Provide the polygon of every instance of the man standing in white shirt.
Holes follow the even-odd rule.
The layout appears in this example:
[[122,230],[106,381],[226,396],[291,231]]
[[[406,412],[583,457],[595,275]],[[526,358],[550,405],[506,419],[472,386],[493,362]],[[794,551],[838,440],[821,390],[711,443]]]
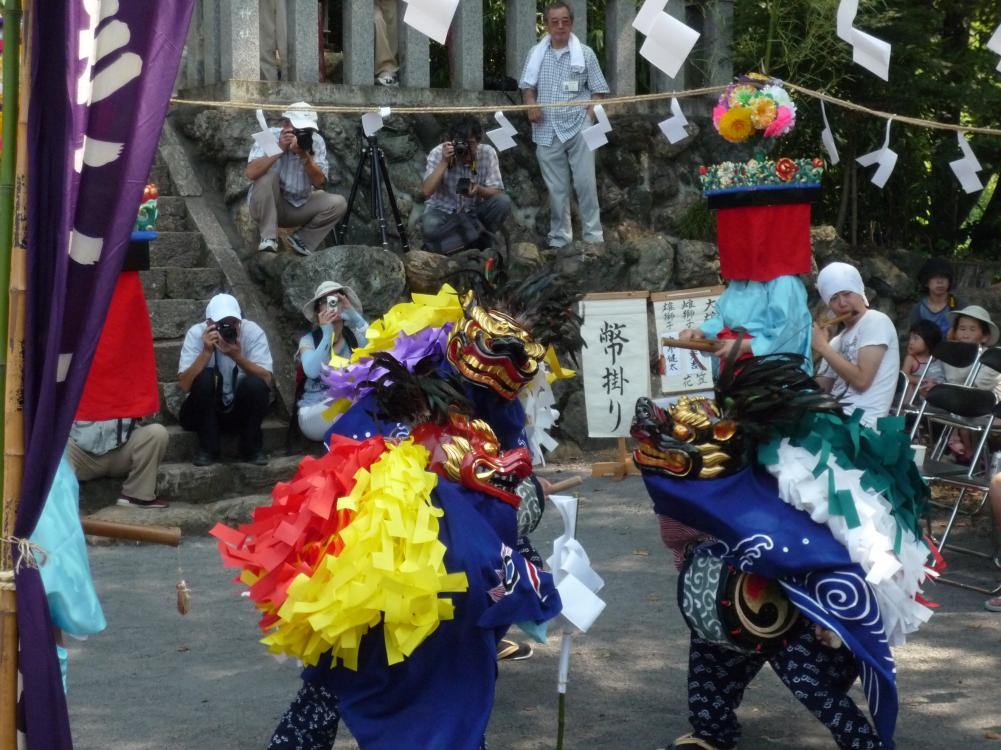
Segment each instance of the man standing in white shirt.
[[[592,109],[583,107],[535,108],[529,111],[537,157],[550,198],[550,230],[546,240],[550,247],[561,247],[571,242],[570,182],[572,178],[580,213],[584,242],[595,243],[603,242],[593,155],[580,133],[592,118]],[[572,35],[573,11],[564,1],[546,7],[543,17],[548,32],[529,54],[519,85],[525,104],[546,104],[603,98],[610,91],[593,51]]]

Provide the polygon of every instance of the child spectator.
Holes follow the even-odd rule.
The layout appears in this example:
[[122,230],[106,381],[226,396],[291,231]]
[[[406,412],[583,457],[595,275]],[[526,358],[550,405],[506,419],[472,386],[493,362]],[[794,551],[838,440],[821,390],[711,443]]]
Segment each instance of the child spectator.
[[[910,326],[907,350],[902,365],[902,369],[909,383],[908,390],[904,403],[910,403],[913,398],[914,390],[934,349],[940,342],[943,336],[936,323],[929,320],[919,320]],[[921,394],[924,395],[930,387],[945,380],[945,374],[942,362],[935,360],[930,365],[921,385]]]
[[924,264],[918,273],[918,280],[924,294],[912,310],[908,323],[912,324],[920,320],[927,320],[935,323],[944,337],[949,332],[950,324],[949,313],[966,305],[951,292],[954,281],[954,275],[952,267],[948,262],[940,258],[930,258]]
[[[948,315],[951,323],[950,336],[953,340],[985,346],[993,346],[999,340],[999,328],[992,320],[987,310],[980,306],[970,305],[958,311],[950,311]],[[968,462],[972,456],[972,446],[969,430],[956,429],[950,439],[948,448],[956,455],[958,460]],[[1001,373],[989,367],[981,366],[972,385],[977,388],[992,391],[1001,399]],[[944,364],[945,382],[962,385],[966,380],[972,365],[964,368],[955,367]]]

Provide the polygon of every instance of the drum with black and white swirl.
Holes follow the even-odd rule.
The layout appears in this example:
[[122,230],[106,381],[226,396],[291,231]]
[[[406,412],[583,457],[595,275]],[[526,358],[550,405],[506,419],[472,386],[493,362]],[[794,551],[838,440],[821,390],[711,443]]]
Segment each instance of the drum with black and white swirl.
[[697,550],[687,562],[679,578],[678,596],[680,609],[690,629],[699,637],[723,647],[744,653],[767,653],[781,646],[800,619],[800,612],[789,600],[777,581],[739,570],[717,557],[702,550]]

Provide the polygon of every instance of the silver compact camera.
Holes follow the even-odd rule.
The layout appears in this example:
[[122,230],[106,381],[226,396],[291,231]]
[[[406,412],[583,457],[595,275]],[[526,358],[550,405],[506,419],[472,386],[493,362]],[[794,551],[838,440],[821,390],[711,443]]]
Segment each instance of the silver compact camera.
[[331,295],[326,298],[326,305],[329,312],[334,313],[339,310],[340,302],[339,298],[335,295]]

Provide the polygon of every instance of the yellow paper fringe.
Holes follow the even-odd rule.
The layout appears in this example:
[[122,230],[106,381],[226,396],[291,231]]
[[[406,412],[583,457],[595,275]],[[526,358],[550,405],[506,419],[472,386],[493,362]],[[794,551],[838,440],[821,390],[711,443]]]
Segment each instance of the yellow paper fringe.
[[547,383],[550,385],[557,380],[568,379],[575,377],[577,371],[567,368],[563,368],[559,361],[558,356],[553,346],[551,344],[546,351],[544,359],[548,366],[548,370],[546,374]]
[[[396,304],[381,318],[372,323],[365,334],[369,344],[353,351],[350,362],[357,362],[366,357],[371,357],[374,352],[391,350],[397,338],[401,333],[411,335],[428,327],[441,327],[450,322],[455,323],[463,319],[464,313],[456,291],[449,285],[445,283],[436,295],[412,294],[412,302]],[[338,357],[331,357],[331,367],[344,366],[348,361]]]
[[291,584],[274,630],[261,640],[272,652],[293,655],[312,666],[328,650],[348,668],[356,671],[361,637],[383,620],[386,652],[390,665],[402,661],[445,620],[454,618],[453,601],[438,594],[467,591],[468,581],[465,572],[449,574],[442,563],[446,547],[438,540],[439,520],[444,512],[431,504],[430,497],[438,476],[425,470],[429,455],[426,449],[409,440],[389,449],[368,471],[360,469],[350,495],[339,498],[337,508],[355,510],[353,521],[340,532],[345,546],[340,556],[326,555],[312,576],[300,575]]

